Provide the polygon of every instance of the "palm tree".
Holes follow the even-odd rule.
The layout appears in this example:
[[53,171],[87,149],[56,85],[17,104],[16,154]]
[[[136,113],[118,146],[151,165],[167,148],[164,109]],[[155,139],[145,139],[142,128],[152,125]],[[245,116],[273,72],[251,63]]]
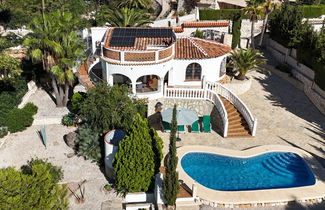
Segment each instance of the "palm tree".
[[136,27],[145,26],[150,23],[152,22],[147,14],[140,10],[131,9],[127,8],[122,8],[112,13],[107,19],[109,23],[113,26],[118,27]]
[[48,14],[44,14],[42,18],[39,17],[34,19],[31,28],[33,30],[33,34],[22,43],[29,48],[29,56],[35,61],[42,61],[44,70],[48,72],[51,78],[51,85],[53,89],[56,100],[56,103],[58,107],[66,106],[68,98],[69,88],[74,81],[74,75],[72,69],[77,66],[77,61],[80,60],[83,50],[82,42],[77,38],[77,34],[73,30],[76,26],[76,24],[71,13],[61,13],[58,11]]
[[267,60],[266,59],[262,59],[263,54],[258,51],[251,48],[246,49],[248,50],[240,49],[238,49],[232,52],[231,51],[230,61],[230,65],[233,66],[234,70],[239,72],[237,79],[242,80],[246,79],[246,75],[249,71],[256,70],[265,70],[259,66],[267,62]]
[[247,7],[243,8],[244,14],[249,15],[251,23],[251,46],[254,50],[255,49],[254,36],[254,28],[255,23],[260,16],[262,10],[261,3],[259,0],[249,0],[247,3]]
[[58,65],[53,66],[51,69],[51,74],[55,77],[59,91],[60,95],[60,99],[62,102],[63,106],[66,106],[67,104],[69,93],[69,89],[73,84],[75,80],[75,77],[72,69],[79,65],[78,64],[77,61],[82,59],[83,55],[83,45],[78,37],[76,32],[73,31],[66,35],[67,36],[62,37],[61,44],[63,51],[62,57],[59,60]]
[[[29,51],[28,55],[29,54],[33,61],[41,61],[43,65],[43,69],[49,73],[51,69],[57,63],[56,58],[61,55],[62,55],[63,51],[62,47],[55,37],[59,35],[59,31],[55,24],[55,19],[50,18],[50,16],[43,14],[42,18],[38,17],[34,18],[31,24],[31,28],[33,32],[23,43],[23,45],[27,46]],[[57,106],[63,106],[62,101],[60,101],[59,91],[56,85],[55,77],[51,74],[51,83],[54,93],[56,100]]]
[[119,5],[119,7],[136,8],[149,8],[149,7],[151,4],[151,0],[123,0]]
[[261,35],[259,43],[259,46],[261,46],[263,41],[264,33],[266,32],[266,28],[268,24],[268,19],[269,15],[274,9],[278,8],[281,4],[281,2],[276,2],[273,0],[266,0],[262,5],[262,10],[264,11],[265,19],[264,18],[263,25]]

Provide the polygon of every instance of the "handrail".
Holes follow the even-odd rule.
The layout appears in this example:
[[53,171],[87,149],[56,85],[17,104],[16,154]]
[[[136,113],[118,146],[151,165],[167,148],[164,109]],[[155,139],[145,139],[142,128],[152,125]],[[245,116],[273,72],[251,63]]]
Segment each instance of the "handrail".
[[230,90],[221,84],[219,83],[206,82],[206,85],[208,89],[213,89],[219,94],[225,98],[233,104],[243,116],[248,124],[249,128],[253,137],[254,136],[256,135],[256,130],[257,122],[256,118],[254,118],[252,114],[248,108],[242,100],[238,97]]
[[213,103],[216,107],[221,115],[224,127],[223,130],[223,136],[227,138],[228,130],[228,117],[227,112],[224,105],[221,100],[216,91],[204,88],[205,89],[201,89],[181,88],[168,88],[166,83],[165,82],[164,92],[163,94],[165,98],[171,98],[192,99],[202,99],[207,100]]

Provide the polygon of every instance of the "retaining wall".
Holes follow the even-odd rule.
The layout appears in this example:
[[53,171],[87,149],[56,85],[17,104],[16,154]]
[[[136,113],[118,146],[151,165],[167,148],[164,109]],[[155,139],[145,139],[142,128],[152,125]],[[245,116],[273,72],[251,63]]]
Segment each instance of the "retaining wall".
[[325,91],[318,87],[318,86],[314,81],[315,74],[313,70],[296,60],[296,49],[290,49],[286,48],[275,41],[269,38],[267,39],[266,45],[267,49],[278,62],[288,64],[292,69],[292,75],[304,84],[303,92],[304,92],[314,105],[318,108],[321,113],[325,115]]
[[19,109],[20,107],[20,109],[24,107],[27,104],[29,99],[31,95],[35,93],[37,89],[37,87],[34,81],[31,81],[27,83],[28,88],[28,92],[24,95],[21,102],[18,106]]

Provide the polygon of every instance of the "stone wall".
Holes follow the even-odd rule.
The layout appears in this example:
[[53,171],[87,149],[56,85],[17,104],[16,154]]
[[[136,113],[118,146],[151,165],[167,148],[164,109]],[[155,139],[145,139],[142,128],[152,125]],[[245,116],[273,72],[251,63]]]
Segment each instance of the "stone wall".
[[304,92],[307,96],[318,109],[321,113],[325,115],[325,91],[318,87],[318,86],[314,81],[314,77],[315,75],[313,70],[306,66],[296,60],[296,49],[290,49],[286,48],[273,40],[269,38],[266,42],[266,48],[278,62],[288,64],[292,69],[292,75],[304,84],[304,89],[303,87]]
[[203,100],[188,99],[184,99],[164,98],[159,98],[161,99],[150,100],[148,103],[148,116],[149,116],[155,113],[155,105],[157,102],[161,102],[163,104],[162,109],[163,107],[162,112],[163,111],[174,106],[174,104],[177,104],[177,106],[192,110],[195,110],[198,114],[200,116],[206,115],[210,115],[212,111],[214,106],[211,102]]

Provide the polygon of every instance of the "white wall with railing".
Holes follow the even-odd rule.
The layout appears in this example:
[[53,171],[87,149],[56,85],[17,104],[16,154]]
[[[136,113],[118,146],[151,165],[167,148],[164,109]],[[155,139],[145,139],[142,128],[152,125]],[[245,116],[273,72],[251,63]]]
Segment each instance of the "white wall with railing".
[[218,94],[225,98],[232,103],[243,116],[245,119],[248,125],[251,132],[252,136],[255,136],[256,134],[257,119],[255,118],[254,117],[248,108],[240,98],[236,96],[233,92],[221,84],[220,83],[216,83],[206,82],[206,88],[209,90],[213,90]]
[[164,94],[163,94],[165,98],[170,98],[189,99],[193,99],[206,100],[210,101],[215,105],[221,116],[223,123],[223,136],[227,138],[228,130],[228,119],[227,112],[223,103],[218,95],[215,90],[206,88],[207,86],[203,89],[178,88],[168,88],[166,83],[164,89]]

